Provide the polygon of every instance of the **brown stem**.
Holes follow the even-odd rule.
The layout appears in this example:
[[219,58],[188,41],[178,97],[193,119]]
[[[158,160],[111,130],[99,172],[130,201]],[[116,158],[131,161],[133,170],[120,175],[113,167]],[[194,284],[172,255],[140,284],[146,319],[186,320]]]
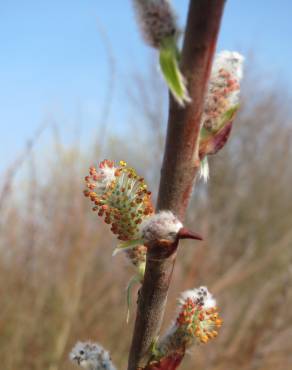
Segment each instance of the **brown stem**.
[[[198,141],[201,117],[203,106],[204,94],[209,76],[225,1],[226,0],[191,0],[189,8],[188,17],[181,62],[181,69],[188,82],[188,89],[192,102],[184,108],[179,107],[171,97],[170,104],[167,136],[157,205],[157,210],[167,209],[171,210],[183,220],[185,215],[195,178],[199,168]],[[168,290],[176,257],[176,248],[173,248],[174,252],[170,257],[159,255],[159,244],[155,248],[151,248],[147,254],[147,261],[144,281],[140,291],[135,325],[129,359],[128,370],[135,370],[139,367],[143,366],[150,346],[160,328],[164,313]]]

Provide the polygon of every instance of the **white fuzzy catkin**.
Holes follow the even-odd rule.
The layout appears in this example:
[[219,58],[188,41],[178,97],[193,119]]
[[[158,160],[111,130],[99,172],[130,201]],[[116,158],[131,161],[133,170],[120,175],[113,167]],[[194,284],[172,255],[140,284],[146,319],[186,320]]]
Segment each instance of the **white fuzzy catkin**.
[[178,231],[183,227],[182,223],[179,220],[171,211],[162,211],[149,217],[143,221],[140,227],[141,236],[144,240],[146,244],[149,243],[164,239],[173,242],[177,236]]
[[212,295],[208,290],[207,287],[201,286],[201,287],[185,291],[181,294],[181,296],[179,300],[180,305],[183,305],[188,298],[189,298],[195,303],[200,305],[205,309],[216,307],[216,302]]
[[166,39],[175,35],[177,32],[176,16],[172,8],[169,0],[133,0],[134,6],[136,13],[139,26],[140,26],[141,32],[146,43],[155,48],[160,48],[162,42]]
[[216,130],[222,121],[223,115],[230,109],[238,105],[239,101],[240,83],[243,73],[243,63],[244,59],[242,55],[237,52],[229,51],[222,51],[215,56],[207,91],[202,118],[202,124],[207,129]]
[[115,366],[112,364],[109,353],[101,346],[97,343],[85,342],[77,342],[71,352],[69,356],[70,360],[86,370],[116,370]]

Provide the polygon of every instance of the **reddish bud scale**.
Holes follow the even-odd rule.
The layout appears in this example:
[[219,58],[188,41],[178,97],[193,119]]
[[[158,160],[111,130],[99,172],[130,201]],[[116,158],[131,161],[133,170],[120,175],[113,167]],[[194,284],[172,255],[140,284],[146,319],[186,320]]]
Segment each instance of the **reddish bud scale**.
[[179,366],[184,356],[184,350],[181,351],[176,353],[173,353],[170,355],[162,358],[158,361],[154,361],[149,363],[144,370],[176,370]]

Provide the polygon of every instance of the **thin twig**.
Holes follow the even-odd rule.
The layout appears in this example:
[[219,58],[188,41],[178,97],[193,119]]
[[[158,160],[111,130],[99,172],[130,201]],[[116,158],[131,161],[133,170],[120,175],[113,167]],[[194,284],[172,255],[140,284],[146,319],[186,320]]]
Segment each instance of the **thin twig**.
[[212,292],[216,292],[214,293],[217,294],[222,291],[230,290],[234,286],[246,281],[247,279],[257,275],[267,268],[276,261],[278,256],[282,255],[286,249],[288,249],[291,245],[292,233],[288,232],[282,239],[271,247],[267,249],[266,254],[259,260],[256,258],[253,262],[244,260],[240,263],[242,259],[240,259],[239,263],[231,267],[222,277],[222,278],[215,282],[212,288]]
[[[199,168],[198,149],[198,140],[204,95],[209,75],[225,1],[221,0],[191,0],[189,10],[181,62],[182,71],[188,82],[188,88],[192,101],[185,109],[179,107],[171,97],[170,100],[168,129],[157,206],[157,210],[170,209],[183,220],[187,209],[195,178]],[[144,281],[139,295],[137,313],[128,366],[128,370],[135,370],[143,365],[150,346],[160,328],[164,313],[168,290],[176,257],[175,248],[173,254],[167,257],[159,255],[161,249],[158,244],[155,248],[151,248],[147,254],[147,261]]]
[[7,170],[4,176],[4,182],[0,190],[0,212],[5,204],[4,203],[7,198],[9,192],[10,192],[13,180],[17,172],[21,166],[33,149],[39,138],[43,132],[49,124],[47,121],[38,127],[31,139],[28,140],[24,149],[21,154],[17,157]]

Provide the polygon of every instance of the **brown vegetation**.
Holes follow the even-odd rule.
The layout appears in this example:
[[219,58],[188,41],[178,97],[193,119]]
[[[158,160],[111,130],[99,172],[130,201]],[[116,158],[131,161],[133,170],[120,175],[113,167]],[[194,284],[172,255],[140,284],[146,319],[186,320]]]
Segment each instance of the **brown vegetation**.
[[[263,92],[259,85],[256,90],[247,88],[241,113],[236,121],[230,142],[220,155],[211,160],[211,178],[207,186],[202,183],[189,209],[188,224],[204,234],[205,242],[195,247],[193,242],[185,242],[179,253],[169,299],[165,327],[175,311],[175,299],[181,290],[205,284],[217,297],[224,323],[218,339],[207,345],[198,347],[183,363],[182,369],[235,370],[289,370],[292,362],[292,191],[292,151],[291,110],[281,91]],[[41,369],[62,370],[72,368],[67,359],[68,352],[77,340],[90,339],[98,341],[111,351],[115,364],[125,369],[133,324],[126,325],[125,286],[131,275],[131,269],[123,255],[111,258],[115,241],[108,229],[90,210],[88,203],[82,196],[83,177],[92,162],[102,159],[97,149],[83,155],[76,145],[69,149],[57,142],[58,148],[51,160],[36,166],[31,158],[25,159],[29,166],[28,174],[16,179],[8,186],[4,179],[6,193],[1,207],[0,234],[0,351],[2,368],[6,370],[37,370]],[[125,144],[116,138],[111,140],[113,149],[108,151],[107,157],[127,160],[156,188],[160,163],[157,159],[161,150],[160,123],[160,99],[149,99],[149,104],[141,107],[139,116],[152,130],[141,136],[139,143]],[[149,93],[146,88],[140,92],[147,98]]]

